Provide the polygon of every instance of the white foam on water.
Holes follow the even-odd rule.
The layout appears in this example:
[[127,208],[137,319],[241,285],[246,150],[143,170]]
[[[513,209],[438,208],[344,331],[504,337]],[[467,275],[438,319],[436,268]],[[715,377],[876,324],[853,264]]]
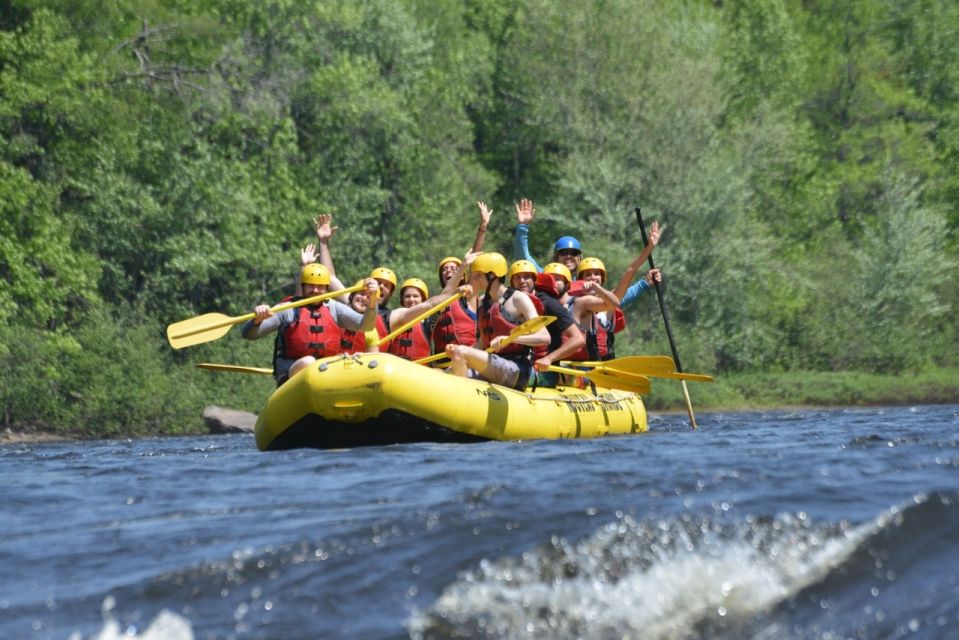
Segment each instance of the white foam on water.
[[636,522],[628,518],[607,525],[579,543],[571,544],[559,539],[517,558],[484,561],[475,569],[459,576],[426,611],[413,612],[407,626],[414,639],[433,635],[496,636],[538,638],[616,637],[669,638],[700,635],[696,630],[710,627],[733,628],[823,579],[899,512],[893,509],[870,522],[854,528],[846,523],[816,525],[804,513],[725,524],[687,517],[668,521]]
[[[108,595],[102,606],[102,613],[104,620],[103,628],[88,640],[128,640],[132,639],[147,640],[195,640],[189,619],[166,609],[161,610],[145,629],[141,630],[129,626],[125,628],[114,618],[112,612],[115,606],[115,600]],[[77,632],[70,635],[69,640],[82,640],[82,635]]]

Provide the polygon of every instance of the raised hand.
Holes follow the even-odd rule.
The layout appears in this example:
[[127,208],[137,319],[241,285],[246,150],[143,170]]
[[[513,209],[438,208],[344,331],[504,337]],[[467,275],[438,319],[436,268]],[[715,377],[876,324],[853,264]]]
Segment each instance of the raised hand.
[[530,224],[535,216],[535,208],[532,201],[524,198],[520,200],[520,202],[516,204],[517,220],[517,224]]
[[311,244],[307,244],[301,251],[301,264],[304,266],[311,264],[317,261],[318,256],[315,245]]
[[479,227],[485,230],[487,228],[491,215],[493,211],[488,206],[485,202],[479,201],[477,203],[479,208],[480,214],[480,222]]
[[[660,240],[662,231],[659,226],[658,221],[654,221],[651,225],[650,230],[648,237],[648,241],[653,247],[657,246]],[[663,230],[666,229],[664,225]]]
[[331,226],[332,216],[328,214],[319,214],[314,220],[317,238],[320,243],[327,243],[331,239],[338,227]]
[[644,276],[644,278],[649,286],[653,286],[654,282],[661,283],[663,278],[662,273],[660,269],[656,268],[648,271]]

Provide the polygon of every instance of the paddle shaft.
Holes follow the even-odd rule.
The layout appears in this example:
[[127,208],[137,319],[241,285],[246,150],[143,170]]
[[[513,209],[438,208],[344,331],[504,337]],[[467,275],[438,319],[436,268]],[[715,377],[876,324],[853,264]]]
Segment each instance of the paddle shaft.
[[269,368],[254,367],[248,366],[210,363],[197,363],[196,367],[205,370],[227,372],[242,373],[264,375],[273,375],[273,369]]
[[[169,338],[175,340],[205,332],[212,331],[241,323],[256,317],[256,313],[252,312],[241,316],[228,317],[218,322],[201,325],[185,331],[171,334]],[[289,309],[316,303],[362,289],[364,285],[357,285],[347,289],[334,291],[287,303],[281,304],[271,308],[271,312],[275,313]]]
[[[655,288],[665,326],[666,331],[672,354],[676,367],[677,372],[682,373],[681,363],[678,355],[678,351],[672,333],[667,309],[661,285],[653,277],[653,284]],[[681,380],[681,383],[688,412],[693,429],[697,428],[695,417],[685,380]],[[637,206],[635,211],[639,228],[641,233],[644,248],[648,243],[648,239],[641,213],[641,209]],[[651,269],[655,269],[654,259],[651,252],[648,257],[648,262]]]
[[[505,339],[499,343],[498,348],[502,348],[515,341],[522,336],[532,333],[548,325],[557,318],[554,316],[537,316],[515,327]],[[444,351],[431,356],[415,360],[414,363],[419,364],[425,364],[439,360],[447,357]],[[492,346],[485,350],[491,354],[494,350]]]

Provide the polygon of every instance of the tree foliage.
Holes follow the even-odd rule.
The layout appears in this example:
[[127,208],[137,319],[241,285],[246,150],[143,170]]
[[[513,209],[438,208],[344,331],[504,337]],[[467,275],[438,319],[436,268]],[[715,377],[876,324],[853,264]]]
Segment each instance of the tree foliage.
[[[168,323],[211,310],[237,314],[288,294],[300,247],[312,239],[311,217],[329,211],[339,229],[332,243],[339,274],[348,282],[380,264],[432,281],[437,259],[464,252],[472,240],[478,199],[495,208],[486,246],[507,251],[514,222],[511,205],[522,196],[537,201],[530,247],[543,258],[557,235],[573,233],[617,275],[640,249],[633,208],[667,226],[656,260],[666,273],[671,316],[684,341],[686,366],[723,371],[855,370],[895,372],[956,363],[959,217],[959,8],[950,0],[790,0],[662,3],[651,0],[373,0],[116,2],[17,0],[4,4],[0,32],[0,356],[17,374],[0,389],[8,425],[98,423],[104,435],[139,428],[177,430],[207,397],[249,408],[263,381],[221,381],[189,369],[195,358],[269,359],[269,347],[226,340],[185,353],[170,353],[161,332]],[[619,348],[647,352],[665,349],[652,294],[634,309]]]

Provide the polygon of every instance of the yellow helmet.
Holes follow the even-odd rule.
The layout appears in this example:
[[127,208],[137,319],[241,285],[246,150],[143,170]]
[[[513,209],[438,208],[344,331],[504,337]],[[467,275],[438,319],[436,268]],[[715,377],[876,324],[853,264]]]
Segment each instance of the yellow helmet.
[[476,257],[471,267],[471,273],[488,273],[492,272],[497,277],[502,278],[506,275],[508,271],[506,258],[501,254],[494,252],[485,252]]
[[422,280],[418,278],[409,278],[404,280],[400,288],[400,292],[402,295],[403,290],[408,287],[413,287],[419,290],[425,301],[429,296],[428,289],[426,283]]
[[390,282],[393,286],[395,288],[397,284],[397,277],[393,271],[384,267],[378,267],[373,269],[369,277]]
[[589,257],[582,259],[577,267],[577,278],[583,271],[595,269],[602,271],[602,282],[605,282],[606,278],[606,270],[602,261],[595,257]]
[[442,285],[442,273],[444,265],[452,262],[458,266],[462,264],[462,260],[454,256],[448,256],[440,260],[438,264],[438,270],[441,283]]
[[530,260],[520,260],[513,262],[509,269],[509,279],[511,280],[516,275],[526,273],[536,275],[538,271],[535,265]]
[[547,264],[544,268],[544,272],[556,276],[560,276],[564,278],[568,285],[572,280],[571,273],[567,267],[563,264],[554,262]]
[[328,270],[324,265],[316,263],[312,263],[304,266],[301,272],[300,282],[303,284],[318,285],[330,285],[330,275]]

